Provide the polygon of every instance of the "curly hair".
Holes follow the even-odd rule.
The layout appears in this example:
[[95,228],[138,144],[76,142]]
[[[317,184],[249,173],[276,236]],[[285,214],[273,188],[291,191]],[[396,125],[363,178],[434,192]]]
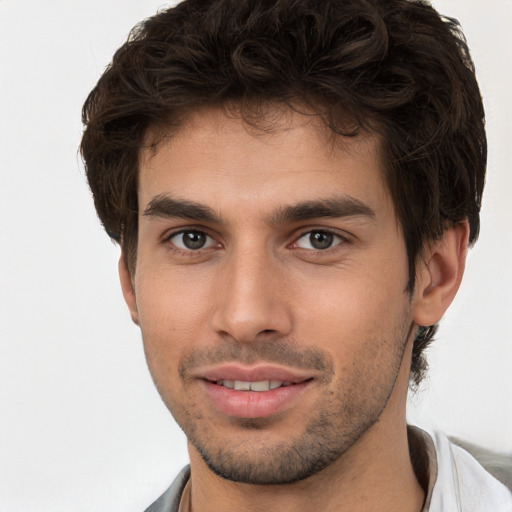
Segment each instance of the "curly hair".
[[[378,134],[382,138],[385,177],[404,236],[409,264],[408,293],[414,289],[416,264],[426,240],[437,240],[448,226],[468,220],[470,228],[469,243],[475,242],[479,231],[479,214],[484,183],[487,151],[482,100],[467,44],[456,20],[440,16],[426,1],[412,0],[186,0],[175,7],[164,10],[135,27],[89,95],[83,107],[84,130],[81,151],[98,215],[108,234],[121,245],[129,268],[133,271],[136,266],[138,157],[149,127],[160,126],[177,130],[188,112],[199,107],[237,105],[244,120],[258,126],[261,105],[280,104],[316,114],[339,137],[354,137],[362,129]],[[428,326],[418,334],[413,351],[411,381],[419,383],[427,366],[422,352],[434,337],[435,326]]]

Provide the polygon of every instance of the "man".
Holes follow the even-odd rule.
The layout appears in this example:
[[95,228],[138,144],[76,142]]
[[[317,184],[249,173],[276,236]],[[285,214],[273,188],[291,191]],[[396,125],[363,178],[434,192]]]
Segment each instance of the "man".
[[446,439],[406,425],[405,407],[408,384],[418,385],[426,369],[423,351],[435,334],[436,326],[456,294],[463,275],[467,247],[477,239],[486,157],[483,108],[469,53],[455,21],[441,18],[427,3],[402,0],[296,1],[188,0],[142,23],[118,52],[84,105],[83,155],[98,214],[109,235],[121,244],[120,279],[132,319],[141,328],[148,364],[159,393],[188,438],[191,464],[149,511],[301,510],[394,511],[511,511],[511,493],[466,452]]

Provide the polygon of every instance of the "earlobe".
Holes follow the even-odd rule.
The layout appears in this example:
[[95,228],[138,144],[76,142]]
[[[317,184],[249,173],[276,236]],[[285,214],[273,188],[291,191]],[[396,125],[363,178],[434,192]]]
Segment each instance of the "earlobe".
[[124,298],[130,312],[132,320],[135,324],[139,325],[139,321],[135,293],[131,275],[129,271],[126,263],[125,258],[123,252],[121,254],[118,265],[119,274],[122,291]]
[[429,326],[438,322],[442,317],[454,298],[460,285],[464,271],[468,244],[469,228],[467,221],[445,229],[442,238],[426,246],[424,258],[419,262],[417,270],[417,282],[415,291],[414,320],[417,325],[424,326]]

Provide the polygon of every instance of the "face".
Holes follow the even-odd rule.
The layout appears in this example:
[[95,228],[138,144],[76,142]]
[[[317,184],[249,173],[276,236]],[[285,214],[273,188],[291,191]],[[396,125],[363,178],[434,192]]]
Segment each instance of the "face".
[[189,439],[192,448],[216,474],[235,481],[263,484],[293,482],[307,477],[330,465],[367,434],[388,407],[413,325],[411,299],[406,290],[408,274],[404,242],[384,180],[377,139],[364,134],[334,143],[311,118],[287,112],[269,134],[247,127],[238,119],[226,117],[220,110],[206,110],[192,115],[177,133],[142,155],[139,188],[139,232],[137,265],[133,280],[133,298],[128,300],[133,315],[141,328],[149,368],[162,398]]

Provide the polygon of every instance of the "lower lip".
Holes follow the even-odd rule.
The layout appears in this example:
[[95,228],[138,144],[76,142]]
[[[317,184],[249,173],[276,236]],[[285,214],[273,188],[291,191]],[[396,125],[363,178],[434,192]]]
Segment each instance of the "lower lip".
[[209,381],[203,381],[205,388],[207,394],[220,411],[229,416],[244,418],[263,418],[282,411],[291,406],[296,399],[300,396],[311,383],[311,381],[307,381],[262,392],[248,391],[239,391],[221,386]]

